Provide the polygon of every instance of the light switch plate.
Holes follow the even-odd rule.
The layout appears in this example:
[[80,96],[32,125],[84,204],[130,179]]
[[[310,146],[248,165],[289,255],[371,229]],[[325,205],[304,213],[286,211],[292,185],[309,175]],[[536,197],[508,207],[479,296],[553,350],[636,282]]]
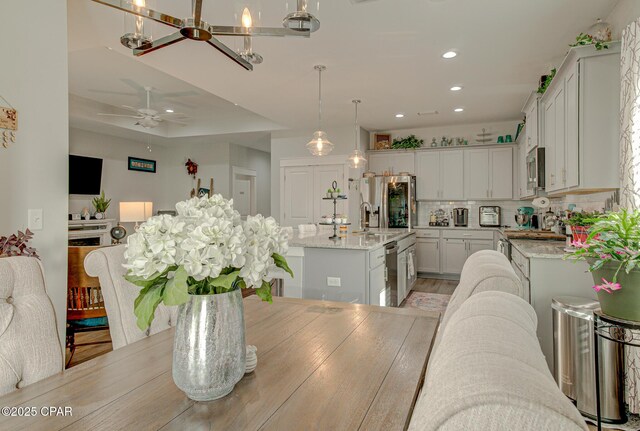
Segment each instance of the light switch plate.
[[327,277],[327,286],[341,287],[341,278],[337,277]]
[[43,229],[43,209],[28,209],[28,226],[29,230],[34,231],[38,231]]

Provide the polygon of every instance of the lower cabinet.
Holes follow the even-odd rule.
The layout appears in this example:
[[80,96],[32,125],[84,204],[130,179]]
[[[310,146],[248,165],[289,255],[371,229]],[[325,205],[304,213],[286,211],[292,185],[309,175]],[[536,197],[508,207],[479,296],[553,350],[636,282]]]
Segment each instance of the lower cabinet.
[[417,264],[417,271],[421,272],[440,273],[440,252],[439,248],[440,238],[433,239],[421,238],[417,238],[416,242]]
[[386,304],[386,267],[384,263],[374,268],[369,270],[369,304],[383,306]]
[[423,232],[418,230],[416,247],[417,257],[417,270],[422,273],[447,274],[460,274],[467,259],[472,254],[484,249],[494,249],[493,231],[483,230],[430,230]]

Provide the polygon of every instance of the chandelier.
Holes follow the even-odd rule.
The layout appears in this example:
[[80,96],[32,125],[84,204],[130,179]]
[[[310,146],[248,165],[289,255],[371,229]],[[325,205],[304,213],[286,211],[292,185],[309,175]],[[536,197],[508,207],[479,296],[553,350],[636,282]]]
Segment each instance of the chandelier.
[[367,161],[363,154],[359,149],[360,141],[360,128],[358,122],[358,105],[362,101],[357,99],[352,101],[355,107],[355,144],[354,149],[347,160],[351,168],[357,169],[363,166]]
[[[243,8],[241,21],[238,26],[231,26],[213,25],[202,20],[202,0],[192,0],[192,15],[187,18],[179,18],[148,8],[146,0],[93,0],[93,1],[122,11],[135,17],[133,27],[122,36],[121,43],[125,46],[132,49],[135,56],[141,56],[187,39],[205,42],[247,70],[253,70],[253,65],[262,63],[262,57],[253,51],[251,42],[252,37],[276,36],[309,37],[311,33],[319,29],[320,23],[318,19],[308,11],[307,0],[297,0],[297,10],[289,14],[283,19],[283,27],[263,27],[254,25],[249,7]],[[177,29],[177,31],[167,36],[155,40],[150,36],[145,28],[143,19],[148,19]],[[237,52],[230,48],[219,40],[216,36],[234,36],[244,38],[243,48]]]

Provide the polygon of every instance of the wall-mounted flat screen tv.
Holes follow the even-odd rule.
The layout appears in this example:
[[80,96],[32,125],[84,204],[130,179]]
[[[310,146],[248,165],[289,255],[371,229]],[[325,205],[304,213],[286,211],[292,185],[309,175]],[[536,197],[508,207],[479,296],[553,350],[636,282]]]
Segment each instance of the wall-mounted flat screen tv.
[[69,155],[69,193],[80,195],[98,195],[101,191],[101,182],[103,159],[74,155]]

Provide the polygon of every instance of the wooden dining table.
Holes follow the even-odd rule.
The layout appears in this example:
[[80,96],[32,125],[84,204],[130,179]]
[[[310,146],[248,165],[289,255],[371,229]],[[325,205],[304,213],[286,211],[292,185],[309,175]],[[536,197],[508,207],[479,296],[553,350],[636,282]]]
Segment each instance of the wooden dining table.
[[[216,401],[198,402],[191,400],[174,385],[171,371],[174,330],[170,329],[96,358],[0,398],[0,430],[252,430],[401,430],[407,427],[423,380],[427,363],[440,318],[440,314],[409,308],[394,308],[283,298],[275,298],[271,305],[253,296],[244,299],[247,344],[257,346],[258,364],[254,372],[245,375],[230,394]],[[19,415],[6,417],[7,406]]]

